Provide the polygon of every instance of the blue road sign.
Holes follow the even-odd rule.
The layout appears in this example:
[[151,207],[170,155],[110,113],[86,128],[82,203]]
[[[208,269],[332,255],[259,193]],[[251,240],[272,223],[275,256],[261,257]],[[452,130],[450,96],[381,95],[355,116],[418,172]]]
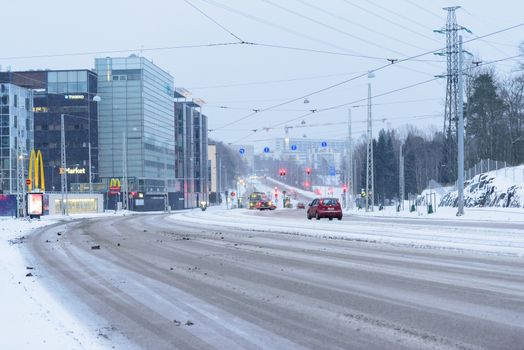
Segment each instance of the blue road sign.
[[270,150],[269,147],[266,146],[263,151],[265,152],[263,153],[269,153]]
[[291,150],[295,151],[296,149],[297,151],[297,146],[294,144],[291,145]]
[[240,148],[239,151],[240,154],[243,155],[245,154],[245,149],[244,148]]
[[331,176],[335,176],[336,175],[336,171],[335,166],[330,166],[329,168],[329,172]]
[[322,147],[327,147],[327,142],[326,141],[322,141],[321,144]]

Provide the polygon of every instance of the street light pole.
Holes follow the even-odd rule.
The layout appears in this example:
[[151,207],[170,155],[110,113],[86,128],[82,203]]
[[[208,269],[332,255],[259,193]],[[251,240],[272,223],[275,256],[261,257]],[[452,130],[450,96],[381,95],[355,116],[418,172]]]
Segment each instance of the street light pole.
[[164,210],[167,214],[168,210],[168,185],[167,166],[167,148],[165,148],[164,153],[164,199]]
[[128,192],[127,171],[127,145],[126,138],[126,134],[125,130],[122,134],[123,138],[123,150],[122,155],[123,153],[123,189],[122,187],[123,196],[122,201],[123,209],[127,210],[128,208]]
[[462,40],[462,36],[459,36],[459,45],[458,60],[459,64],[458,75],[458,104],[459,102],[458,111],[458,128],[457,132],[458,140],[457,138],[458,146],[458,207],[457,216],[461,216],[464,215],[464,131],[463,108],[463,75],[462,71],[463,67],[463,57]]
[[64,114],[61,114],[61,167],[62,171],[61,176],[61,203],[62,215],[68,215],[67,186],[67,175],[66,158],[65,137],[64,118]]
[[352,208],[352,200],[351,195],[353,192],[353,173],[352,164],[353,166],[352,156],[353,150],[352,152],[351,123],[351,108],[348,111],[348,152],[347,175],[348,183],[346,191],[346,207],[348,210]]

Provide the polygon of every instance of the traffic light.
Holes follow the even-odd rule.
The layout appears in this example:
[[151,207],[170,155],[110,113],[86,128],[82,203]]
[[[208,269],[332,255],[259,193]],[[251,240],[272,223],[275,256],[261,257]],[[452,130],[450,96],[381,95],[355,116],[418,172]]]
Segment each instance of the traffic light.
[[345,183],[342,187],[343,193],[346,193],[348,188],[348,187]]
[[311,174],[311,168],[309,167],[307,168],[306,169],[306,174],[309,175]]
[[282,177],[286,176],[286,169],[281,168],[280,170],[279,168],[279,173],[280,177]]

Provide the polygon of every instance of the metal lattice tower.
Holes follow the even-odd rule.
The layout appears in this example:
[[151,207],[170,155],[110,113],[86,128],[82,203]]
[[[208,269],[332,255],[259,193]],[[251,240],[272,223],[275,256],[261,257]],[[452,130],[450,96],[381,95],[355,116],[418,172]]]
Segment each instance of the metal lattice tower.
[[455,12],[461,6],[443,7],[447,14],[447,20],[445,28],[434,31],[446,35],[446,47],[445,51],[437,54],[446,56],[447,67],[446,80],[447,78],[446,91],[446,97],[444,119],[443,134],[445,135],[444,164],[446,167],[446,176],[441,180],[448,181],[453,180],[453,176],[456,172],[457,157],[456,153],[457,141],[457,134],[459,107],[459,69],[459,48],[458,31],[463,30],[470,31],[462,26],[458,25]]
[[[372,116],[371,93],[371,83],[368,83],[368,101],[367,136],[367,154],[366,177],[366,211],[373,211],[374,201],[374,166],[373,147],[372,124]],[[373,78],[374,76],[372,72],[368,73],[368,78]]]
[[449,137],[455,137],[456,133],[456,124],[458,120],[458,50],[458,32],[459,28],[457,24],[455,10],[461,7],[457,6],[444,8],[448,13],[446,26],[445,30],[446,34],[447,79],[444,128],[445,134]]

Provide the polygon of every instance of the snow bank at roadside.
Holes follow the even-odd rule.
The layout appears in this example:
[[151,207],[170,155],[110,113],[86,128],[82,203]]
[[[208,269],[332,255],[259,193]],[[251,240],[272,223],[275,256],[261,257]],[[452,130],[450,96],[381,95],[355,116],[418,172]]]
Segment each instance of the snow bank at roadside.
[[[498,170],[477,175],[465,183],[464,194],[464,202],[466,207],[513,207],[520,208],[524,207],[524,165]],[[457,206],[457,200],[458,194],[456,190],[452,190],[443,196],[440,202],[440,206]]]
[[60,217],[43,217],[42,220],[24,220],[8,218],[0,218],[0,333],[0,349],[53,349],[110,349],[112,344],[107,344],[107,340],[97,337],[96,329],[88,329],[70,312],[39,282],[39,271],[37,266],[28,266],[22,251],[22,246],[27,236],[35,229],[59,222]]
[[206,223],[211,227],[232,227],[248,231],[267,232],[276,232],[280,233],[321,238],[341,239],[373,244],[377,243],[421,249],[444,249],[488,254],[519,256],[524,257],[524,237],[523,230],[512,228],[485,228],[481,225],[458,227],[448,220],[443,220],[441,224],[435,224],[427,220],[415,220],[410,223],[400,220],[372,221],[372,217],[367,221],[346,219],[342,221],[309,221],[304,217],[286,217],[240,209],[238,210],[218,210],[206,213],[195,212],[176,214],[169,218],[175,222],[186,222],[198,224]]

